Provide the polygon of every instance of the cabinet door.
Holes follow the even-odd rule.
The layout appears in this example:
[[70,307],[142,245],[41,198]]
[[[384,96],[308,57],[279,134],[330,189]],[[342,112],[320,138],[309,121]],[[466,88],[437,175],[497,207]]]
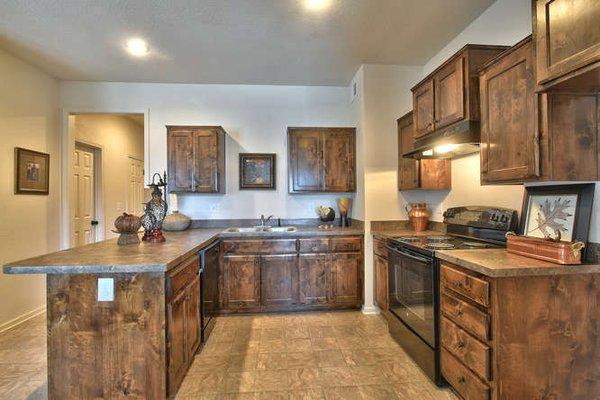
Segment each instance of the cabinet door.
[[323,131],[323,168],[324,190],[334,192],[350,192],[355,190],[355,133],[354,129],[343,130],[333,129]]
[[224,266],[225,282],[224,282],[226,302],[227,308],[232,310],[256,308],[260,306],[260,265],[258,256],[228,256],[223,257]]
[[413,112],[411,112],[398,119],[398,186],[399,190],[409,190],[418,188],[419,184],[418,180],[419,168],[419,161],[411,158],[405,158],[401,156],[414,148]]
[[183,379],[187,370],[188,351],[186,345],[186,328],[185,324],[186,316],[186,306],[187,292],[183,289],[167,306],[168,345],[168,374],[169,380],[168,385],[169,389],[169,393],[173,393],[173,389],[178,387]]
[[600,60],[600,3],[596,0],[536,0],[535,5],[534,32],[536,43],[537,82],[541,84],[570,73]]
[[419,170],[419,188],[422,189],[434,190],[451,189],[451,161],[442,159],[424,159],[419,161],[420,165]]
[[219,149],[220,145],[219,140],[219,135],[217,131],[210,129],[201,129],[195,131],[193,136],[194,142],[194,153],[195,175],[194,183],[196,192],[205,193],[218,193],[220,189],[218,184],[219,180]]
[[288,145],[290,146],[289,167],[290,180],[289,185],[291,193],[292,192],[321,191],[323,179],[322,146],[322,135],[319,130],[299,129],[290,129],[288,136]]
[[533,63],[533,52],[531,40],[524,42],[483,71],[480,76],[481,123],[481,169],[483,183],[502,182],[519,182],[537,175],[539,170],[538,159],[539,153],[536,123],[537,112]]
[[261,256],[261,305],[266,306],[289,306],[293,304],[297,301],[297,289],[298,285],[297,280],[297,256],[295,255],[271,255]]
[[177,129],[168,127],[168,180],[170,192],[190,192],[194,191],[194,175],[193,144],[193,132],[190,130]]
[[200,326],[200,278],[198,275],[186,290],[187,296],[185,311],[186,316],[185,320],[186,340],[186,349],[187,359],[191,362],[200,343],[201,334],[200,336],[201,329]]
[[434,83],[432,79],[425,82],[413,90],[413,110],[414,132],[415,139],[432,132],[435,129],[434,124]]
[[374,254],[374,285],[375,303],[382,311],[386,311],[388,308],[388,269],[387,260],[379,256]]
[[435,96],[434,119],[435,129],[439,129],[461,120],[465,117],[465,93],[464,72],[465,58],[460,56],[457,60],[446,66],[436,73],[434,78]]
[[300,254],[298,267],[299,281],[299,303],[307,305],[316,304],[326,304],[330,302],[331,298],[331,267],[330,269],[331,260],[330,255],[323,253],[319,254]]
[[334,253],[332,256],[331,272],[332,278],[332,294],[334,304],[338,305],[359,306],[362,299],[360,272],[362,265],[362,260],[361,253]]

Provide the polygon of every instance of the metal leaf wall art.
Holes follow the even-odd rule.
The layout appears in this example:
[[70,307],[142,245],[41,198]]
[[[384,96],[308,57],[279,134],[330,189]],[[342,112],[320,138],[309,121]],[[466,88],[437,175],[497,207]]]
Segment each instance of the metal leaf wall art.
[[567,219],[574,215],[567,211],[571,206],[571,199],[561,199],[560,197],[551,202],[548,198],[539,206],[536,218],[537,226],[531,229],[527,232],[528,234],[538,230],[543,234],[546,239],[557,241],[561,241],[562,232],[567,232],[568,229],[565,226]]

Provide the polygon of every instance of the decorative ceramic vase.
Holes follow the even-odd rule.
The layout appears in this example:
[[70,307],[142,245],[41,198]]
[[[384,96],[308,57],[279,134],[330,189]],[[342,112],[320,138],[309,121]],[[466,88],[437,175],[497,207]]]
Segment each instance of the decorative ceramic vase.
[[429,219],[431,215],[428,209],[426,203],[410,203],[410,210],[407,205],[405,208],[408,215],[409,221],[415,232],[421,232],[426,230],[428,225]]
[[188,229],[191,223],[191,219],[186,215],[182,214],[175,210],[170,215],[166,216],[163,222],[162,228],[166,231],[183,231]]
[[342,227],[346,227],[350,226],[350,222],[348,216],[352,201],[352,198],[343,197],[338,199],[337,200],[338,209],[340,213],[340,226]]
[[331,222],[335,220],[335,211],[333,208],[325,206],[320,206],[317,211],[320,219],[323,222]]
[[136,244],[141,243],[137,233],[140,228],[142,224],[141,218],[137,216],[130,214],[124,213],[116,219],[114,223],[115,229],[117,229],[112,232],[119,233],[119,237],[117,242],[119,246],[120,245]]
[[[165,175],[165,179],[162,179],[158,173],[153,176],[153,182],[149,186],[153,189],[150,201],[145,206],[145,212],[142,218],[142,224],[144,227],[145,232],[142,240],[152,243],[158,243],[166,241],[162,233],[162,225],[167,212],[168,206],[166,202],[163,198],[163,194],[160,187],[166,187],[166,173]],[[154,183],[154,176],[158,175],[159,177],[158,183]]]

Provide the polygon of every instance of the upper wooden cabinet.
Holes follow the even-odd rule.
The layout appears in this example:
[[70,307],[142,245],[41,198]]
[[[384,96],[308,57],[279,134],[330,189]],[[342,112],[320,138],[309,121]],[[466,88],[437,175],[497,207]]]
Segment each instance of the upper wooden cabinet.
[[397,120],[398,126],[398,186],[399,190],[404,190],[427,189],[433,190],[440,189],[451,189],[451,160],[429,159],[416,160],[413,158],[406,158],[401,155],[413,150],[414,141],[413,116],[412,110]]
[[355,128],[288,128],[288,165],[289,193],[324,192],[352,192],[356,190],[356,179],[355,170],[356,160],[355,137]]
[[528,37],[494,60],[481,70],[480,75],[481,125],[481,183],[511,183],[520,182],[537,176],[539,172],[539,145],[536,121],[537,114],[534,69],[534,53],[532,39]]
[[600,90],[600,2],[596,0],[533,0],[534,16],[533,34],[535,39],[536,53],[537,83],[542,85],[542,89],[553,88],[559,89],[563,88],[573,90]]
[[467,121],[479,121],[478,69],[488,61],[496,56],[507,48],[506,46],[470,45],[465,46],[413,88],[413,102],[414,138],[419,139],[433,132],[450,126],[456,123]]
[[167,126],[168,179],[169,191],[173,193],[189,192],[200,193],[225,193],[225,140],[226,134],[222,127],[218,126]]

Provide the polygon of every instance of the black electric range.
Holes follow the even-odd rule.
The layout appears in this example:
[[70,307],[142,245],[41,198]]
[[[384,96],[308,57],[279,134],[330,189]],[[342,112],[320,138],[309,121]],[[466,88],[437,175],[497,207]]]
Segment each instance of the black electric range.
[[459,249],[485,249],[505,246],[505,233],[517,228],[517,211],[508,209],[473,206],[450,208],[444,213],[444,222],[447,231],[443,234],[424,236],[403,236],[394,238],[388,241],[388,274],[389,310],[392,317],[388,325],[392,335],[423,370],[436,384],[442,386],[444,382],[440,372],[439,335],[439,261],[435,256],[436,251]]

